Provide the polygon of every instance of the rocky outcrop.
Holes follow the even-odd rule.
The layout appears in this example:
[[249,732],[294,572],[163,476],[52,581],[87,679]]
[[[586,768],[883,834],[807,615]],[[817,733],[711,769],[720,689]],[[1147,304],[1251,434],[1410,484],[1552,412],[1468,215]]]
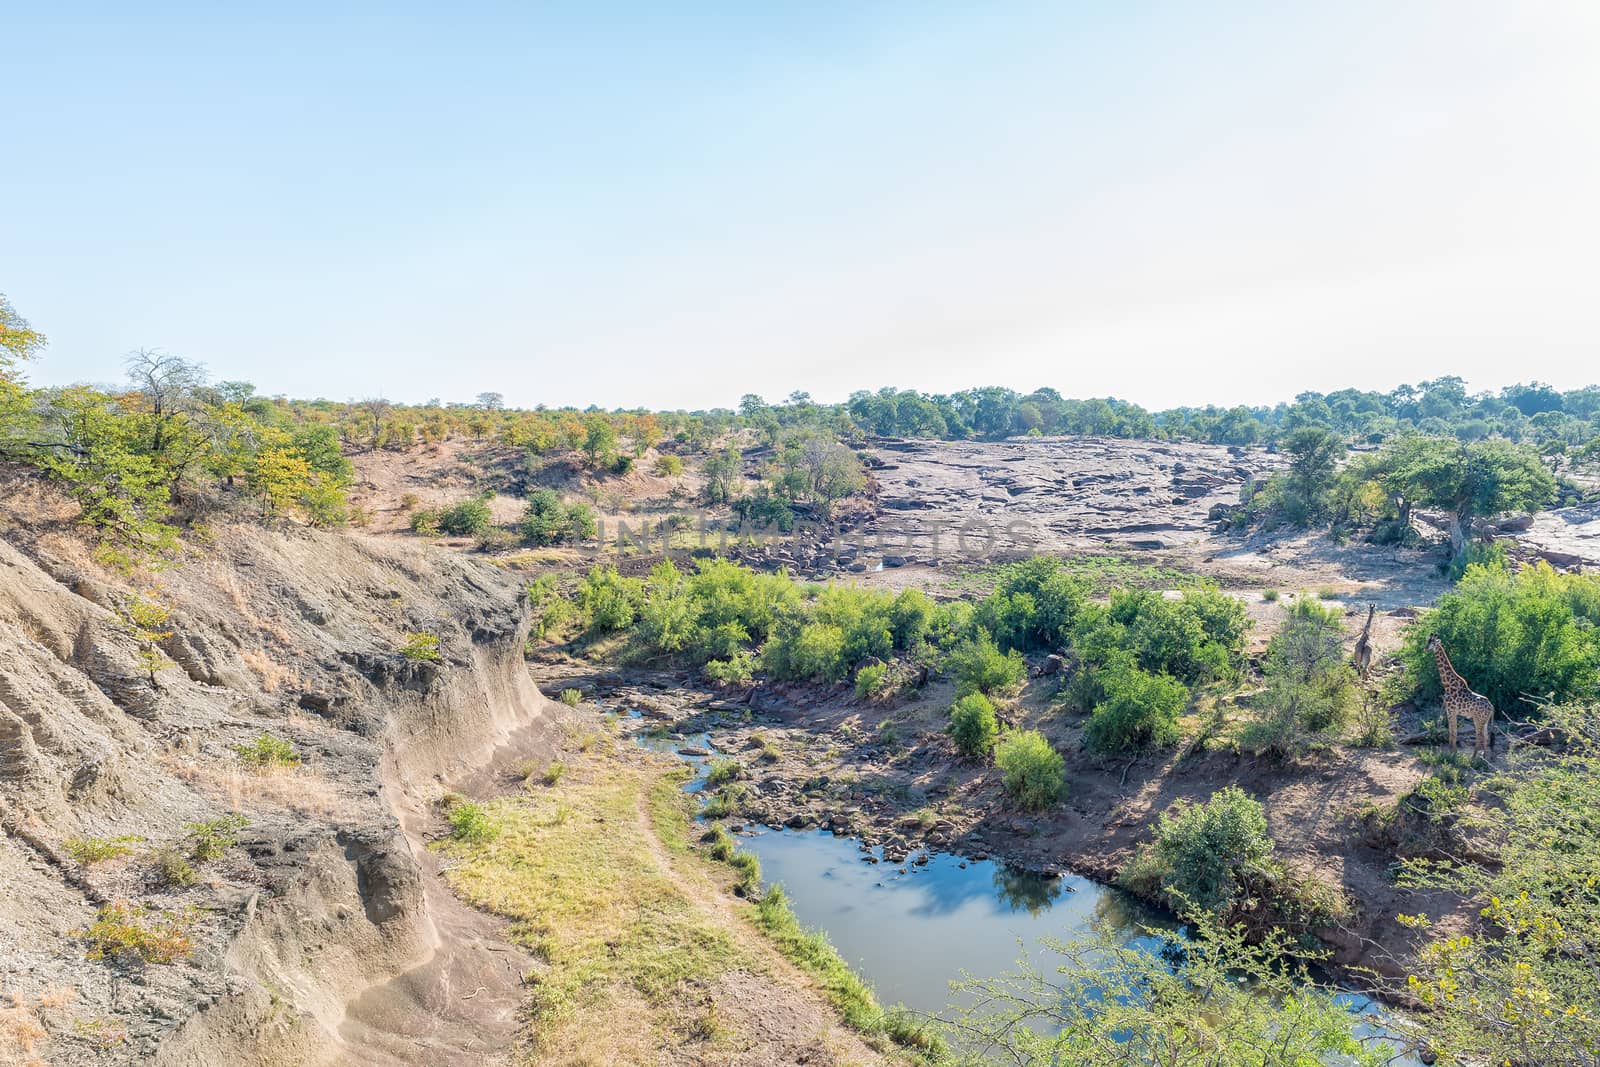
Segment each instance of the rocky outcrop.
[[[516,992],[484,994],[454,1045],[449,1014],[460,998],[429,995],[461,949],[439,925],[446,898],[423,838],[431,804],[446,784],[473,773],[514,737],[522,743],[552,722],[555,706],[533,688],[522,660],[528,622],[525,595],[504,573],[449,553],[349,534],[218,524],[205,550],[176,568],[135,581],[97,567],[71,538],[14,521],[0,533],[0,917],[0,991],[33,1002],[53,994],[70,998],[70,1017],[51,1030],[51,1063],[261,1064],[486,1062],[486,1051],[514,1036]],[[86,959],[81,932],[105,902],[119,899],[179,918],[194,944],[186,958],[162,964]],[[152,874],[152,853],[183,843],[192,825],[231,813],[249,822],[220,859],[198,864],[195,885],[162,888]],[[160,647],[175,663],[152,680],[134,658],[139,646],[117,610],[136,589],[174,608]],[[293,743],[304,764],[291,772],[257,774],[242,766],[235,750],[266,732]],[[129,854],[83,868],[67,848],[71,838],[127,838]],[[396,651],[414,630],[440,637],[440,662],[415,664]],[[384,1042],[386,1020],[402,1018],[436,1036]],[[381,989],[388,1012],[351,1012]],[[506,1025],[478,1026],[488,1013]]]

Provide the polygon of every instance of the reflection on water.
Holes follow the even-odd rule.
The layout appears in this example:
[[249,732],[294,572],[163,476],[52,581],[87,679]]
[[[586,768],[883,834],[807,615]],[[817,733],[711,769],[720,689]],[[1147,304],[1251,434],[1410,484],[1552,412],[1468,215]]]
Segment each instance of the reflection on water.
[[1040,938],[1070,939],[1098,919],[1108,920],[1131,943],[1157,942],[1139,932],[1138,923],[1171,928],[1171,924],[1123,894],[1074,876],[1051,877],[988,861],[973,862],[938,854],[925,866],[908,868],[908,874],[888,865],[865,863],[855,841],[820,830],[763,832],[740,842],[761,859],[765,880],[783,885],[800,922],[826,931],[839,952],[875,987],[881,999],[936,1013],[952,1002],[950,983],[966,974],[993,975],[1014,969],[1021,954],[1038,950]]

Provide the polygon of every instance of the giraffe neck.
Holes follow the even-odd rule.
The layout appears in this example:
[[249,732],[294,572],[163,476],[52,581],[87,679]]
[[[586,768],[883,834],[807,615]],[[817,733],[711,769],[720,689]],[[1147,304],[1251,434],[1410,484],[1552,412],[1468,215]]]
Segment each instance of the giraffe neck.
[[1460,685],[1462,680],[1457,672],[1455,672],[1447,654],[1441,643],[1434,649],[1435,656],[1441,680],[1447,690]]
[[1366,620],[1361,636],[1362,642],[1366,641],[1369,637],[1374,615],[1374,609],[1369,607],[1369,614]]

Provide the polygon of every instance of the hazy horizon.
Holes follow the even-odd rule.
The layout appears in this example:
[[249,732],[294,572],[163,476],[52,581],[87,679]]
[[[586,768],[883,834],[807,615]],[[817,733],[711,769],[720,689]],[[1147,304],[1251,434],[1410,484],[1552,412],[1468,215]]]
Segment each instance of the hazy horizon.
[[28,376],[38,384],[116,380],[128,350],[161,347],[272,396],[463,401],[492,389],[514,406],[703,409],[803,390],[826,402],[886,385],[942,394],[984,384],[1131,400],[1147,408],[1278,403],[1306,390],[1379,389],[1457,374],[1475,391],[1539,379],[1564,390],[1592,383],[1599,353],[1600,125],[1600,7],[1579,2],[1305,6],[884,3],[551,6],[448,17],[423,8],[333,12],[289,4],[266,17],[174,4],[136,11],[64,5],[12,13],[8,26],[19,43],[0,72],[16,163],[0,176],[0,289],[53,343]]

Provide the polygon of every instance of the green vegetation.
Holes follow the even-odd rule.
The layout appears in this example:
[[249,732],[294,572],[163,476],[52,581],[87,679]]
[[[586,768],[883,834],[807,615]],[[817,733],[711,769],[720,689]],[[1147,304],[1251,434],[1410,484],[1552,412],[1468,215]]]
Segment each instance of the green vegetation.
[[436,634],[425,632],[409,632],[399,650],[400,655],[411,662],[441,663],[440,639]]
[[576,708],[582,702],[582,694],[581,690],[574,688],[566,688],[561,691],[559,698],[561,703],[569,707]]
[[885,693],[888,688],[888,665],[881,663],[868,663],[857,670],[855,682],[855,690],[857,698],[865,700],[877,697]]
[[1341,610],[1301,597],[1288,611],[1284,626],[1269,644],[1263,668],[1265,687],[1255,701],[1260,713],[1240,739],[1247,748],[1286,759],[1301,755],[1315,739],[1344,725],[1359,697],[1355,673],[1344,654]]
[[253,769],[260,770],[284,769],[298,766],[301,761],[291,742],[264,732],[250,742],[231,746],[242,763]]
[[737,760],[731,759],[719,759],[711,762],[706,778],[707,786],[716,788],[739,779],[743,776],[743,770]]
[[198,879],[198,875],[183,852],[174,847],[166,847],[156,850],[151,857],[152,871],[156,881],[162,887],[175,888],[193,885]]
[[1062,757],[1051,747],[1044,735],[1032,730],[1010,731],[1002,737],[995,749],[995,762],[1002,772],[1004,789],[1021,807],[1031,810],[1043,810],[1059,800],[1064,790],[1064,765]]
[[113,960],[134,959],[149,963],[171,963],[190,954],[193,947],[191,933],[192,919],[188,914],[160,911],[119,901],[100,907],[94,922],[86,929],[74,932],[74,936],[86,943],[86,957],[92,960]]
[[1158,899],[1184,915],[1206,914],[1222,924],[1249,920],[1258,929],[1290,925],[1301,926],[1345,918],[1350,907],[1337,888],[1291,871],[1276,859],[1261,805],[1237,787],[1230,786],[1216,792],[1205,804],[1182,803],[1161,816],[1152,842],[1143,847],[1121,874],[1121,884],[1135,892]]
[[965,756],[972,759],[982,759],[987,757],[995,745],[999,731],[995,708],[989,699],[981,693],[974,692],[959,698],[951,708],[949,729],[957,749]]
[[450,837],[458,842],[482,843],[494,840],[499,835],[500,829],[483,806],[465,799],[457,799],[447,807],[447,818],[451,826]]
[[[1483,909],[1484,927],[1468,935],[1437,937],[1423,952],[1403,992],[1429,1007],[1428,1038],[1444,1063],[1536,1063],[1550,1067],[1590,1065],[1600,1044],[1600,974],[1593,966],[1593,947],[1600,937],[1600,755],[1600,723],[1593,708],[1567,706],[1548,709],[1549,719],[1569,741],[1562,750],[1521,749],[1513,755],[1509,768],[1485,784],[1491,802],[1461,814],[1474,835],[1497,844],[1496,863],[1482,865],[1419,859],[1408,862],[1404,883],[1462,893]],[[1430,925],[1425,917],[1413,916],[1407,922],[1421,929]],[[1462,803],[1458,794],[1447,806],[1454,810]]]
[[591,508],[581,503],[564,504],[554,489],[540,488],[528,495],[525,513],[520,525],[521,536],[528,543],[541,546],[586,540],[596,536],[597,521]]
[[66,839],[62,844],[63,851],[76,863],[84,867],[121,858],[132,853],[136,846],[144,842],[144,838],[137,835],[121,835],[112,837],[75,837]]
[[175,664],[162,650],[159,643],[172,636],[172,631],[163,629],[170,619],[174,609],[149,595],[131,597],[123,610],[124,620],[134,634],[139,646],[135,657],[141,669],[146,672],[152,688],[157,687],[157,673]]
[[926,1019],[920,1021],[905,1010],[880,1008],[865,982],[851,970],[822,932],[806,930],[794,915],[782,887],[774,885],[763,894],[755,908],[755,922],[784,955],[811,975],[847,1023],[859,1031],[869,1034],[881,1033],[903,1046],[939,1057],[946,1047]]
[[1013,650],[1008,653],[1002,652],[986,630],[980,629],[975,638],[967,641],[953,651],[949,659],[948,667],[956,682],[958,696],[976,693],[992,696],[1013,693],[1021,687],[1027,676],[1026,665],[1020,652]]
[[1397,1050],[1385,1042],[1362,1042],[1356,1031],[1363,1021],[1331,991],[1324,991],[1304,966],[1286,962],[1293,943],[1277,934],[1253,944],[1242,928],[1229,928],[1200,913],[1186,919],[1194,935],[1178,944],[1169,933],[1149,929],[1146,936],[1166,940],[1178,952],[1152,952],[1145,944],[1130,944],[1123,932],[1100,923],[1091,935],[1067,944],[1048,939],[1043,960],[1025,961],[1019,973],[960,982],[955,989],[973,1007],[962,1011],[953,1028],[964,1046],[986,1049],[992,1057],[1020,1065],[1070,1064],[1074,1067],[1130,1067],[1135,1064],[1173,1064],[1224,1067],[1316,1067],[1333,1062],[1358,1067],[1383,1067]]
[[455,536],[477,536],[487,531],[492,524],[492,515],[487,499],[483,497],[475,497],[462,501],[444,510],[439,516],[438,525],[441,532]]
[[1600,690],[1600,641],[1595,638],[1600,623],[1600,578],[1590,575],[1561,575],[1542,563],[1512,574],[1503,563],[1469,565],[1457,586],[1438,601],[1408,633],[1401,655],[1422,698],[1435,699],[1441,692],[1436,661],[1425,645],[1429,636],[1438,633],[1455,670],[1477,691],[1489,697],[1499,713],[1520,716],[1534,715],[1542,702],[1564,703],[1593,698]]
[[1102,692],[1086,728],[1086,738],[1091,747],[1102,752],[1114,752],[1172,743],[1178,739],[1177,721],[1189,699],[1189,691],[1182,683],[1166,674],[1153,674],[1141,669],[1126,658],[1114,660],[1097,672],[1097,680]]
[[236,846],[238,833],[250,824],[247,817],[236,812],[213,819],[187,824],[185,828],[191,855],[196,862],[210,862],[221,858],[228,848]]

